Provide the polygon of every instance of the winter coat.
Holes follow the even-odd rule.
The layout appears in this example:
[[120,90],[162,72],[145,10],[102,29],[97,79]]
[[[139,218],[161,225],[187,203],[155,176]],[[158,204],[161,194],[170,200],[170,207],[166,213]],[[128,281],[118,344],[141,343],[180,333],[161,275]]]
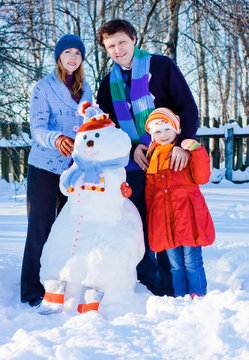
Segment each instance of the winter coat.
[[[179,147],[183,139],[195,139],[199,123],[197,107],[190,89],[183,75],[175,63],[167,56],[156,55],[152,54],[150,65],[149,84],[149,90],[154,100],[155,108],[161,107],[165,107],[169,108],[181,118],[181,133],[178,137],[177,142]],[[123,119],[117,119],[114,109],[110,89],[110,72],[102,81],[99,88],[97,98],[97,102],[102,110],[108,114],[117,127],[120,127],[119,121]],[[128,165],[126,169],[127,171],[136,170],[134,169],[141,170],[139,166],[133,163],[133,166]],[[133,143],[131,154],[132,159],[137,143]]]
[[[28,163],[38,168],[43,169],[56,174],[60,174],[67,169],[72,157],[63,157],[55,145],[57,139],[61,134],[75,139],[76,132],[78,128],[82,123],[82,117],[77,113],[78,103],[72,97],[66,85],[57,78],[55,70],[49,75],[37,82],[34,88],[31,100],[30,109],[30,118],[32,138],[33,141],[29,157]],[[86,100],[92,103],[92,92],[90,87],[86,80],[84,80],[83,87],[83,94],[80,102]]]
[[204,184],[209,181],[210,173],[210,166],[209,157],[204,147],[199,150],[192,151],[188,164],[182,171],[175,171],[170,169],[162,170],[155,174],[146,174],[146,185],[145,194],[147,210],[148,232],[150,248],[155,252],[159,252],[168,249],[175,248],[179,246],[206,246],[212,244],[215,238],[215,232],[212,219],[198,184]]

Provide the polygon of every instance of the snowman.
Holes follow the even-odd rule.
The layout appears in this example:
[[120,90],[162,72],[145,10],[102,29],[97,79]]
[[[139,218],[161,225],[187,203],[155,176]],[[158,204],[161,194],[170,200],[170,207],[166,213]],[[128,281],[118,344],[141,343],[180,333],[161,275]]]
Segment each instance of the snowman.
[[68,200],[53,225],[47,241],[42,251],[40,277],[45,289],[45,294],[41,304],[37,311],[41,314],[47,314],[76,309],[81,313],[96,310],[105,313],[105,309],[110,309],[116,305],[122,306],[128,298],[133,296],[136,283],[136,266],[144,256],[144,245],[142,223],[138,212],[134,205],[128,198],[132,192],[126,181],[126,173],[124,167],[128,164],[131,145],[130,137],[123,131],[115,127],[108,114],[104,113],[97,105],[93,106],[87,102],[79,105],[79,113],[84,116],[83,123],[77,132],[72,156],[74,161],[73,165],[60,176],[60,188],[63,194],[68,196]]

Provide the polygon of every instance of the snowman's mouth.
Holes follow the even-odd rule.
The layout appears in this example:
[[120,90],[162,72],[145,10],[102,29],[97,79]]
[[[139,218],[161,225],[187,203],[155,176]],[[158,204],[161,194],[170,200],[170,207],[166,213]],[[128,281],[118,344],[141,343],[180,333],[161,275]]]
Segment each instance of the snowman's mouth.
[[99,151],[97,150],[94,151],[92,148],[92,151],[89,151],[83,150],[84,155],[86,155],[88,157],[93,157],[99,154]]

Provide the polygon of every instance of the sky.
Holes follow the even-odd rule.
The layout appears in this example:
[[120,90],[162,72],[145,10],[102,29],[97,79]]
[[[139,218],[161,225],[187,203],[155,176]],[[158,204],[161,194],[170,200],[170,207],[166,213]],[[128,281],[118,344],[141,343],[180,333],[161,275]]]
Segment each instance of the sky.
[[249,183],[235,184],[224,179],[218,184],[209,183],[201,187],[215,224],[216,232],[216,239],[214,244],[203,249],[203,256],[208,284],[208,294],[203,298],[191,299],[188,294],[183,298],[161,297],[155,296],[138,282],[135,289],[136,299],[136,307],[132,299],[126,299],[130,306],[128,312],[122,314],[112,313],[105,317],[99,312],[90,312],[86,314],[80,314],[74,311],[50,315],[40,315],[27,305],[20,303],[20,273],[27,226],[25,191],[25,186],[16,183],[8,184],[4,180],[0,180],[0,339],[0,359],[37,360],[45,359],[72,360],[146,360],[166,359],[173,360],[247,360],[249,356],[249,207]]

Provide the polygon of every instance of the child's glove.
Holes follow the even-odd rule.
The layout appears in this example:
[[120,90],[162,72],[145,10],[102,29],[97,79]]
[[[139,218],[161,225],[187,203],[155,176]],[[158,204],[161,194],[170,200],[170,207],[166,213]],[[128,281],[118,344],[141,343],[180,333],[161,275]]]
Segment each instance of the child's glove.
[[201,149],[201,147],[202,145],[195,140],[193,139],[186,139],[181,142],[181,147],[185,150],[187,150],[192,151]]

